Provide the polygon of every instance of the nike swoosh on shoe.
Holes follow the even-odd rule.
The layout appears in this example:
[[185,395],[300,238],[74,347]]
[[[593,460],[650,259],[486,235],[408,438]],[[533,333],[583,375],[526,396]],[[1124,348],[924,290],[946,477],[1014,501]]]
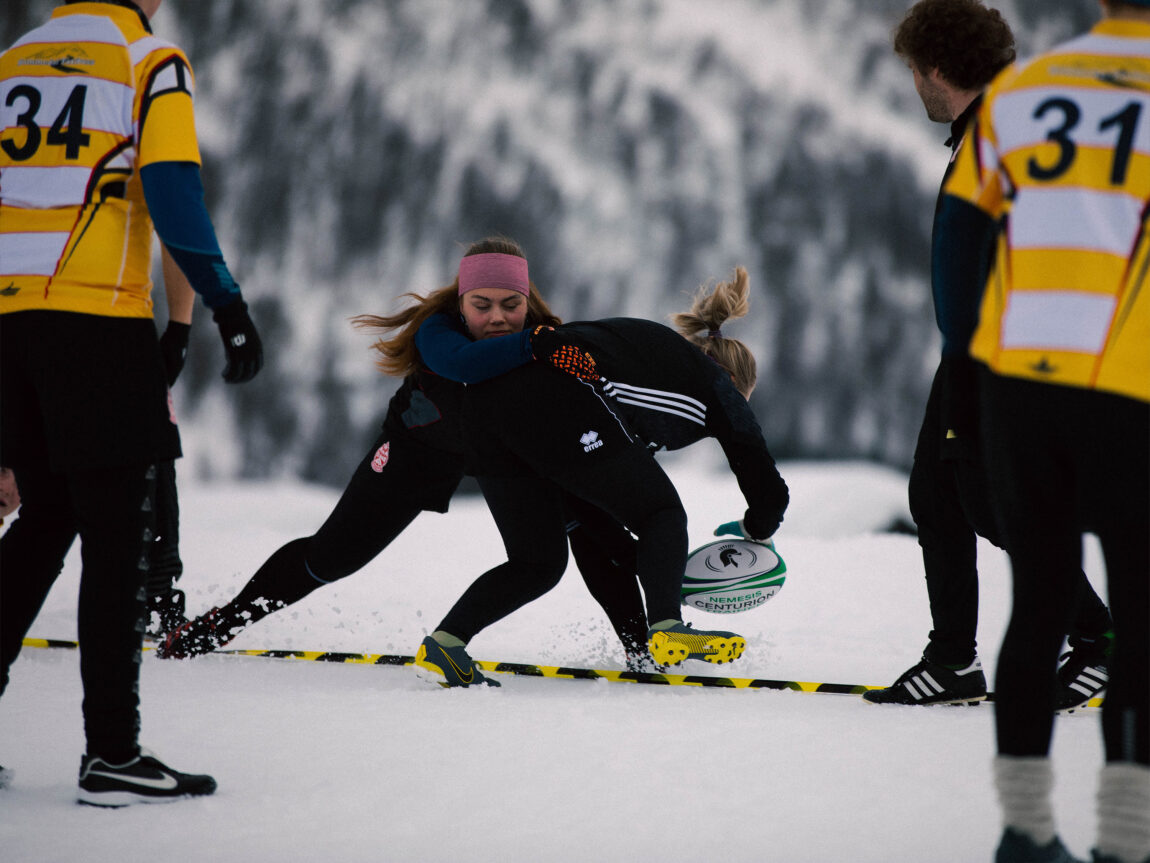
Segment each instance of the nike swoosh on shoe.
[[127,784],[132,784],[157,790],[175,790],[178,786],[178,780],[168,773],[159,778],[152,778],[126,775],[115,773],[109,773],[97,770],[90,770],[88,776],[100,776],[108,779],[112,779]]
[[444,651],[444,655],[448,662],[465,684],[469,684],[473,681],[474,675],[474,669],[470,669],[465,673],[454,661],[446,651]]

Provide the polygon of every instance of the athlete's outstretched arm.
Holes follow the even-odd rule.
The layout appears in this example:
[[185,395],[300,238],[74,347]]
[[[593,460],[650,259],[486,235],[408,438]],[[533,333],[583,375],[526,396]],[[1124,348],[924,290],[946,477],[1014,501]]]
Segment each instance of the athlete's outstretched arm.
[[531,332],[526,329],[520,333],[475,341],[452,324],[451,317],[445,313],[438,313],[429,317],[420,327],[416,335],[416,346],[425,365],[436,374],[454,381],[470,384],[484,381],[512,370],[532,361]]

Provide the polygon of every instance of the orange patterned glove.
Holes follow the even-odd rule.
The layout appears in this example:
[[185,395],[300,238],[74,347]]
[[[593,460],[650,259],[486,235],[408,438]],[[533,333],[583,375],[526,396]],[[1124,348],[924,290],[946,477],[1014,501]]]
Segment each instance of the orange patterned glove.
[[575,345],[562,345],[548,357],[548,361],[560,370],[586,381],[599,381],[599,376],[594,358],[588,353]]
[[548,362],[560,370],[586,381],[598,381],[600,377],[593,357],[580,347],[565,343],[560,332],[549,326],[541,325],[532,330],[531,345],[535,360]]

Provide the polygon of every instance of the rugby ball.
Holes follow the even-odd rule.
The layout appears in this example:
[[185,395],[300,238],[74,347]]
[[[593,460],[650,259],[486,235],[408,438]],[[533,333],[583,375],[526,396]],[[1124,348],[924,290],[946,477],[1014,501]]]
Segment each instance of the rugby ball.
[[785,581],[786,564],[771,546],[742,539],[713,541],[689,553],[682,585],[682,604],[707,612],[723,614],[742,612],[761,606],[781,589]]

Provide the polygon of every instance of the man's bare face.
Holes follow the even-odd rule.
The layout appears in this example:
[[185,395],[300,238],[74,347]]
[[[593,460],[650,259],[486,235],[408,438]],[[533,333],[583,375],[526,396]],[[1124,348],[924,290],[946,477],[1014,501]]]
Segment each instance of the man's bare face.
[[4,518],[17,508],[21,502],[14,474],[9,468],[0,467],[0,519]]
[[936,68],[925,75],[912,63],[910,66],[914,79],[916,90],[920,96],[928,117],[932,121],[942,123],[952,123],[955,119],[950,107],[948,86],[940,77]]

